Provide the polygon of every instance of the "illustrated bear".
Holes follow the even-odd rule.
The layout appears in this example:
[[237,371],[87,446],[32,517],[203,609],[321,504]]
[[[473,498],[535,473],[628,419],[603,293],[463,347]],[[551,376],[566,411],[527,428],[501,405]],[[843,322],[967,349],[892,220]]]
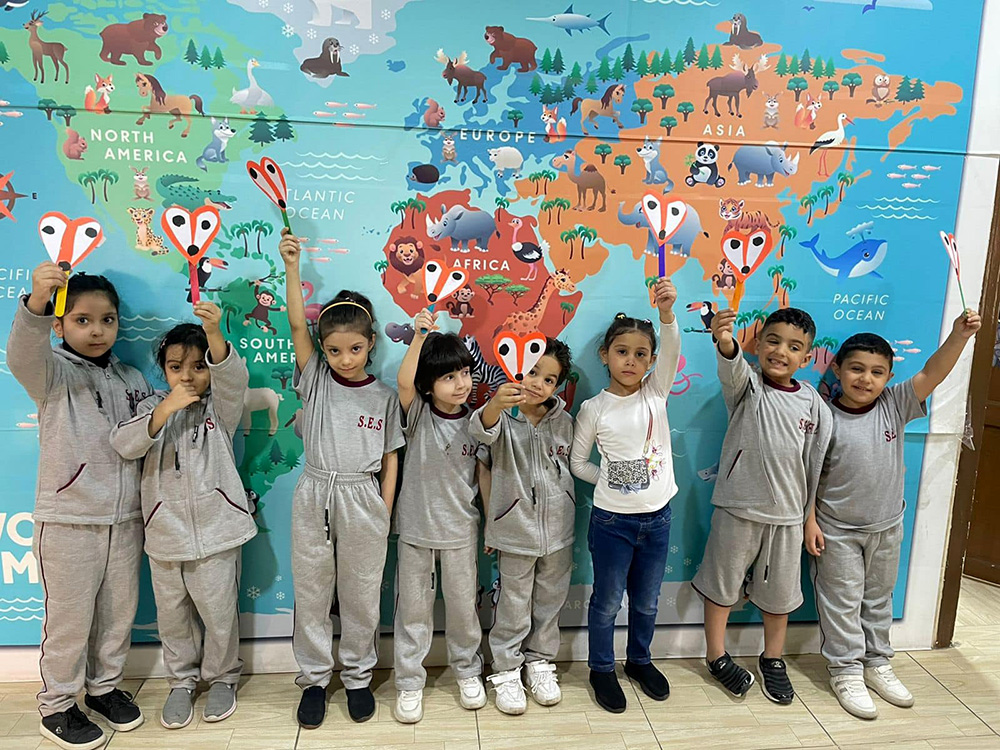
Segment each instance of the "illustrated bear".
[[537,48],[533,42],[526,38],[517,37],[504,31],[504,26],[486,26],[484,38],[494,48],[489,61],[493,65],[499,58],[504,61],[497,69],[501,71],[507,70],[512,64],[519,64],[520,68],[517,72],[523,73],[535,70],[537,66],[535,56]]
[[128,23],[111,24],[100,33],[103,43],[99,58],[114,65],[126,65],[121,58],[124,54],[133,56],[139,65],[153,65],[145,57],[146,52],[152,52],[157,60],[161,59],[162,53],[157,43],[158,39],[167,33],[168,29],[166,15],[154,13],[144,13],[142,18]]

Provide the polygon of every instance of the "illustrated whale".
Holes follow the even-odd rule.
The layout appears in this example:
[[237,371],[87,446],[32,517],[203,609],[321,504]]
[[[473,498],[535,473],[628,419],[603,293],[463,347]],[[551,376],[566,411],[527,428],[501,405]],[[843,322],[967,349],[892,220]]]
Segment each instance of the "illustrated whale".
[[816,247],[821,235],[817,234],[807,241],[798,243],[804,247],[809,248],[813,253],[819,266],[826,272],[839,279],[856,278],[871,274],[877,278],[883,278],[875,271],[885,259],[888,244],[886,240],[863,239],[839,256],[832,258]]

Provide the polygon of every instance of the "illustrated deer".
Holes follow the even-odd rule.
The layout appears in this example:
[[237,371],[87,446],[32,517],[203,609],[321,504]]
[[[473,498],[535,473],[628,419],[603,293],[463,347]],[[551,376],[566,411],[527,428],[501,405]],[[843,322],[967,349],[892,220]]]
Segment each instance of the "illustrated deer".
[[735,99],[736,117],[742,117],[740,110],[740,94],[745,91],[748,98],[759,86],[756,74],[768,69],[769,63],[767,56],[762,54],[757,62],[750,66],[743,64],[739,55],[735,54],[730,66],[735,72],[709,80],[708,85],[709,92],[704,105],[704,114],[708,114],[708,106],[710,100],[716,116],[721,116],[717,106],[717,100],[719,96],[726,96],[728,100],[729,115],[733,115],[733,104]]
[[34,81],[37,81],[41,73],[41,83],[45,82],[43,60],[46,55],[52,60],[55,68],[55,81],[58,81],[60,62],[65,70],[65,82],[69,84],[69,67],[64,59],[67,49],[62,43],[54,42],[43,42],[38,35],[38,28],[43,25],[42,19],[48,11],[32,11],[30,19],[23,27],[29,32],[29,44],[32,54],[32,59],[34,70]]
[[478,102],[481,93],[484,101],[487,97],[485,86],[486,77],[484,73],[473,70],[467,66],[467,54],[464,50],[459,57],[454,59],[448,57],[441,48],[437,52],[434,60],[445,65],[442,76],[450,84],[457,81],[458,85],[456,93],[455,103],[464,102],[467,98],[468,87],[476,88],[476,96],[473,103]]

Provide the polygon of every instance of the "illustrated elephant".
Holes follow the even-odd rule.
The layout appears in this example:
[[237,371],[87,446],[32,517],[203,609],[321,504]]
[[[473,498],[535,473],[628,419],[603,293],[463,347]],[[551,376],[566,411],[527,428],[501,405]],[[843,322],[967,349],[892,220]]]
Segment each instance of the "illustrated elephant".
[[729,166],[730,171],[735,164],[738,171],[738,185],[744,185],[750,183],[752,173],[757,175],[756,187],[773,186],[775,173],[786,177],[796,174],[799,162],[800,154],[796,154],[794,158],[789,158],[785,151],[788,145],[782,146],[772,140],[763,145],[746,145],[739,148],[736,152]]
[[[700,234],[708,239],[708,233],[703,230],[698,213],[690,204],[686,204],[686,215],[683,223],[668,241],[671,254],[689,257],[694,242]],[[618,219],[624,225],[628,226],[645,227],[648,231],[647,244],[645,253],[656,256],[659,251],[659,243],[655,235],[646,222],[640,202],[636,202],[631,213],[624,213],[623,209],[625,204],[621,201],[618,211]]]

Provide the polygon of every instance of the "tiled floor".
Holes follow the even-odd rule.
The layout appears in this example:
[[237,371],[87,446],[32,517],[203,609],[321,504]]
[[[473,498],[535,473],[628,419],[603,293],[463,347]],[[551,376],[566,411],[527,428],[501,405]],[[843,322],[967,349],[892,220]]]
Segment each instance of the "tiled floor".
[[[425,694],[425,719],[416,725],[400,725],[391,718],[395,694],[388,671],[376,675],[377,716],[358,726],[348,719],[343,690],[336,684],[326,722],[319,730],[300,731],[293,717],[300,693],[288,675],[249,676],[240,687],[238,713],[222,723],[208,724],[200,721],[201,696],[195,721],[186,729],[168,732],[159,725],[158,712],[168,690],[163,680],[148,680],[123,686],[134,693],[148,720],[135,732],[112,735],[109,750],[268,750],[337,748],[347,750],[558,750],[657,750],[661,748],[703,748],[733,746],[743,749],[822,748],[881,748],[890,744],[895,750],[1000,750],[1000,590],[968,579],[963,586],[956,649],[897,655],[895,670],[917,698],[914,709],[897,709],[876,698],[881,716],[874,723],[854,719],[841,709],[828,689],[826,671],[819,656],[792,657],[788,663],[798,697],[790,707],[779,707],[769,703],[755,687],[745,701],[732,700],[707,678],[700,660],[671,660],[663,665],[673,686],[672,696],[664,703],[653,702],[625,682],[630,708],[622,715],[607,714],[594,703],[588,689],[586,664],[559,665],[564,701],[549,710],[530,703],[524,717],[506,717],[490,706],[478,712],[465,712],[458,704],[456,685],[447,671],[435,670]],[[0,684],[0,750],[31,750],[54,747],[38,736],[34,683]]]

